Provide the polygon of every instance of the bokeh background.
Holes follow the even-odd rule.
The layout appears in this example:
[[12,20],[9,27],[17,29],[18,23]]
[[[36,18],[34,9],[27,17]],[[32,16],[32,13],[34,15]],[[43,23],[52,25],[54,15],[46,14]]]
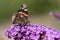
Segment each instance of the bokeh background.
[[[51,16],[49,15],[49,11],[55,11],[56,12],[57,11],[57,12],[60,12],[60,0],[0,0],[0,40],[11,40],[11,39],[9,39],[8,38],[4,36],[4,31],[6,28],[9,28],[12,23],[11,21],[11,17],[12,17],[13,13],[17,12],[17,11],[20,7],[21,4],[25,3],[28,6],[28,10],[29,10],[29,18],[31,22],[31,24],[39,24],[39,25],[42,25],[43,24],[46,25],[47,27],[55,27],[56,29],[60,30],[60,22],[54,16]],[[12,40],[13,40],[13,39]]]

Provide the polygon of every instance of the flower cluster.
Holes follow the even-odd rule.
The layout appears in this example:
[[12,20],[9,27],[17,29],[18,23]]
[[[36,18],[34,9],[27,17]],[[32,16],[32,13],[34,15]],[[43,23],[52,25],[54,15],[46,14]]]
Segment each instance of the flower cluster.
[[57,29],[44,26],[45,25],[41,25],[33,24],[34,25],[31,24],[29,25],[11,25],[11,27],[10,28],[5,30],[5,33],[6,37],[11,38],[13,38],[15,40],[60,40],[60,33]]

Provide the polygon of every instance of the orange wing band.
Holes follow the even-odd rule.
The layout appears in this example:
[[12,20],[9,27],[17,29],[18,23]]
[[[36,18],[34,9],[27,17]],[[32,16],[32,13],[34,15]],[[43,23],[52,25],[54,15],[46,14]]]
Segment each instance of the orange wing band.
[[28,15],[24,13],[20,13],[24,15],[24,16],[28,16]]

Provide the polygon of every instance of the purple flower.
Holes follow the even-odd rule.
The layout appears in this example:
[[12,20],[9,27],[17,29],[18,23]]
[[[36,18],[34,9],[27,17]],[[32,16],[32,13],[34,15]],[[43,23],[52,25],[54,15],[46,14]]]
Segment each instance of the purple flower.
[[60,12],[54,12],[50,11],[49,14],[50,15],[52,15],[56,18],[60,20]]
[[13,38],[15,40],[60,40],[60,31],[57,30],[57,29],[49,27],[43,26],[45,25],[41,25],[33,24],[35,25],[29,24],[31,25],[24,25],[26,26],[22,25],[24,26],[20,25],[11,25],[11,27],[9,29],[5,30],[5,35],[9,38]]
[[53,11],[50,11],[49,14],[50,15],[52,16],[53,15]]

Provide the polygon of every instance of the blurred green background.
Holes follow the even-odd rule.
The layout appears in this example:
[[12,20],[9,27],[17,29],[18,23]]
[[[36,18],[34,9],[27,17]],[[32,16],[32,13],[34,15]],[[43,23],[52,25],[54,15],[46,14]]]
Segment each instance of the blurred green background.
[[56,11],[60,12],[60,0],[0,0],[0,40],[11,40],[9,39],[8,39],[5,37],[3,32],[4,30],[5,29],[11,25],[12,24],[11,19],[11,18],[13,14],[13,13],[17,12],[17,11],[20,7],[21,4],[25,3],[27,5],[29,12],[29,18],[31,22],[31,24],[41,24],[39,25],[43,24],[47,26],[48,28],[49,26],[57,28],[59,31],[60,29],[60,23],[57,19],[52,16],[49,15],[49,11]]

